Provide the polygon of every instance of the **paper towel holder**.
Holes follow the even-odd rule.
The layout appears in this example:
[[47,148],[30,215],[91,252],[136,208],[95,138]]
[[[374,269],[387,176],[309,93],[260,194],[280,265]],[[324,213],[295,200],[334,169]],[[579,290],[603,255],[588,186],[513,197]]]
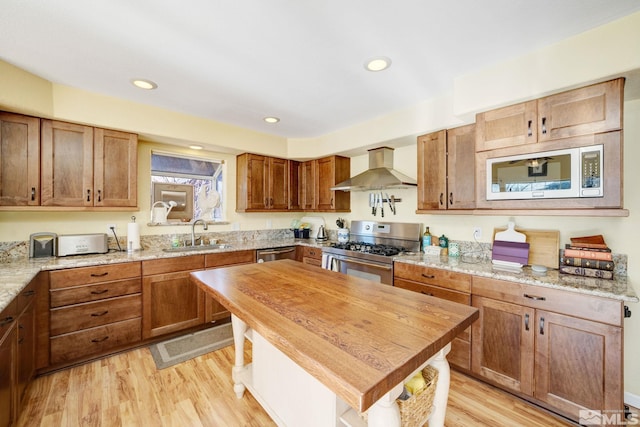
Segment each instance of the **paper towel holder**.
[[131,215],[131,221],[128,225],[127,230],[127,252],[131,253],[142,250],[140,242],[140,236],[139,227],[136,221],[136,217]]

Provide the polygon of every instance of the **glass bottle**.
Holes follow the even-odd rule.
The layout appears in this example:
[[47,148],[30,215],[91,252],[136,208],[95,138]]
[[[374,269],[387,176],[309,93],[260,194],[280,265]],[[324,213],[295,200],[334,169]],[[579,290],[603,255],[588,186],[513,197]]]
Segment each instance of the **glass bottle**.
[[426,251],[426,247],[427,248],[432,245],[431,244],[432,237],[430,233],[429,228],[427,225],[424,233],[422,237],[422,243],[423,251]]

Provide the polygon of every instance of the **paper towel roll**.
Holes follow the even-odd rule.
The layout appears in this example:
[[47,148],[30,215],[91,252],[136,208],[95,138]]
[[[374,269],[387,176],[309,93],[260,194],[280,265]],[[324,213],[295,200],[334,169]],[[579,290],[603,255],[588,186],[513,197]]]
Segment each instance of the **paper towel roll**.
[[140,235],[139,224],[135,223],[136,222],[128,223],[127,238],[127,250],[130,251],[141,250],[140,239]]

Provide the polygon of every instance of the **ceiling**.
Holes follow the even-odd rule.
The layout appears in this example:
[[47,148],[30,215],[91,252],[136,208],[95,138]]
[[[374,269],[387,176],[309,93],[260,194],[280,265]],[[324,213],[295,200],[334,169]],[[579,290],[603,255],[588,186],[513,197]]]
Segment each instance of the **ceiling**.
[[[0,0],[0,59],[56,83],[289,138],[305,138],[319,136],[408,107],[451,90],[456,77],[558,41],[640,10],[640,0],[451,0],[325,0],[321,1],[289,0],[193,0],[182,2],[163,0]],[[385,55],[393,61],[389,70],[371,73],[363,68],[366,58]],[[158,83],[158,89],[146,92],[130,84],[132,78],[146,78]],[[271,125],[262,122],[265,116],[278,116],[281,122]]]

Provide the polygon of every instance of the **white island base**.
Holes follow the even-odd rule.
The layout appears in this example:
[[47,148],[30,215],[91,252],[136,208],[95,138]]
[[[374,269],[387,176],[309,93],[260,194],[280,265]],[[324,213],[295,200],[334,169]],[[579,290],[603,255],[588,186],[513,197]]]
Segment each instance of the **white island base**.
[[[331,390],[304,370],[255,331],[248,330],[246,323],[233,314],[232,321],[235,350],[235,363],[232,372],[236,396],[241,399],[246,388],[261,405],[278,426],[332,427],[344,426],[353,427],[401,427],[400,414],[396,399],[402,393],[403,383],[398,384],[370,407],[367,413],[368,422],[361,418],[358,412],[345,403]],[[451,350],[448,344],[422,365],[421,369],[428,364],[439,371],[434,400],[433,409],[428,420],[430,427],[443,427],[444,423],[450,380],[450,373],[446,355]],[[252,338],[252,364],[244,364],[244,351],[245,333]]]

